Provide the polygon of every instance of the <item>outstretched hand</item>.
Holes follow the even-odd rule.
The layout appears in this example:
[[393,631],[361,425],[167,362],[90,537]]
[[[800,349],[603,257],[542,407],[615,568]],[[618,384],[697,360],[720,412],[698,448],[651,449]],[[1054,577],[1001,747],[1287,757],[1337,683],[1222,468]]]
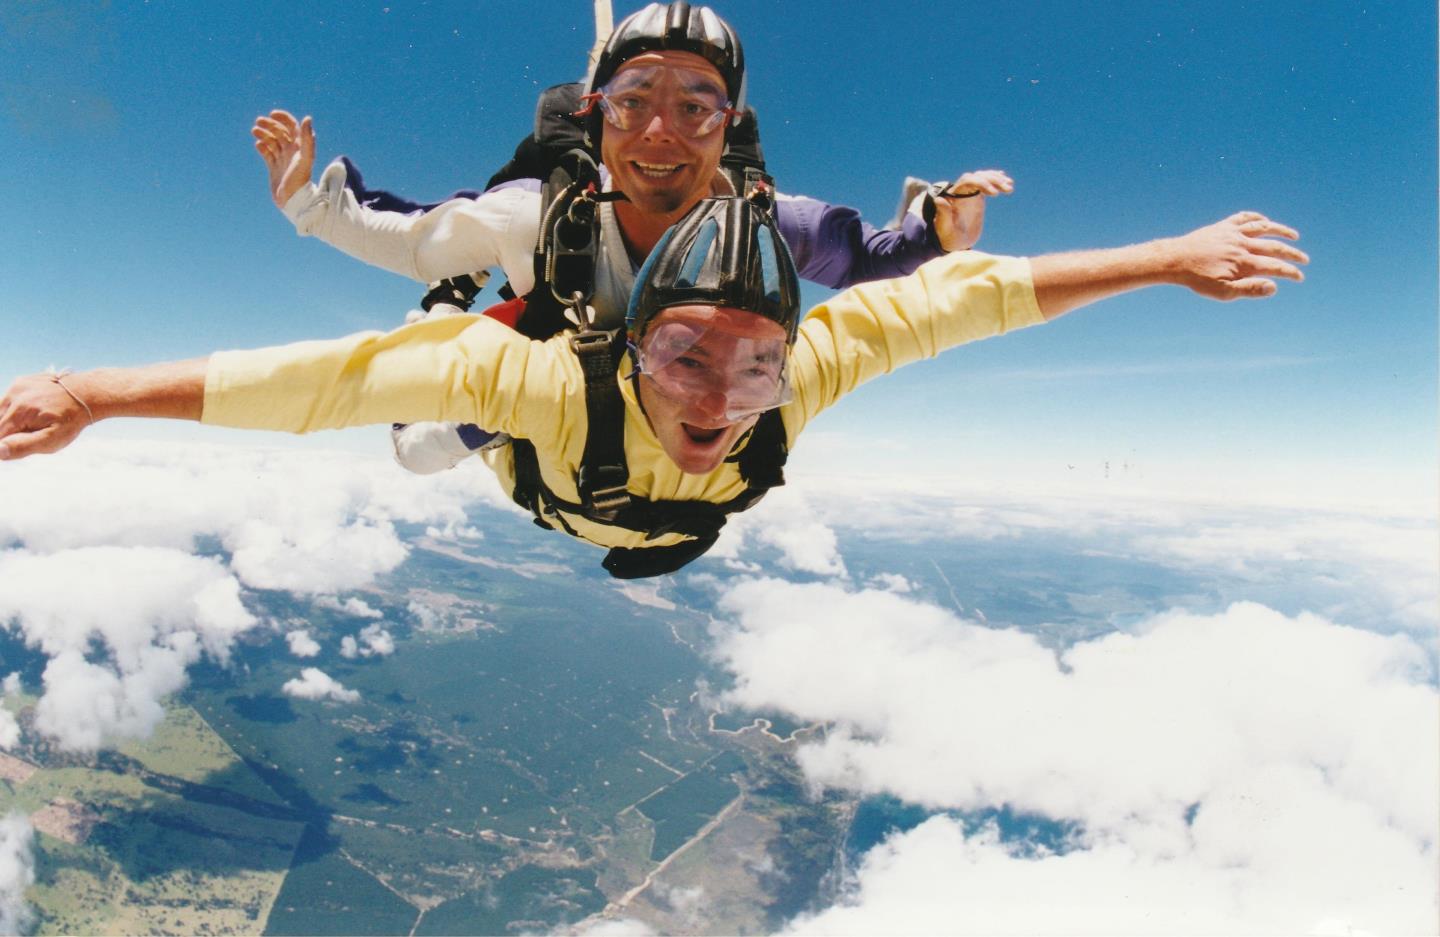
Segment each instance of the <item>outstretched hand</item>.
[[1274,221],[1257,212],[1245,211],[1177,238],[1171,242],[1177,266],[1175,282],[1209,298],[1225,301],[1240,298],[1259,298],[1273,295],[1278,287],[1273,277],[1303,282],[1304,277],[1297,265],[1309,263],[1308,255],[1294,246],[1271,238],[1298,239],[1299,235],[1294,229]]
[[946,252],[971,249],[979,239],[983,230],[986,197],[1010,194],[1014,189],[1014,182],[1005,172],[998,170],[980,170],[965,173],[944,189],[935,200],[934,230],[939,243]]
[[272,110],[268,116],[258,116],[251,132],[256,139],[255,148],[265,162],[268,170],[271,195],[277,206],[282,208],[297,191],[311,181],[315,155],[315,139],[312,120],[309,116],[298,122],[292,114],[283,110]]
[[61,382],[67,378],[51,374],[38,374],[17,379],[0,400],[0,461],[18,459],[31,455],[56,452],[68,446],[93,420],[93,414]]

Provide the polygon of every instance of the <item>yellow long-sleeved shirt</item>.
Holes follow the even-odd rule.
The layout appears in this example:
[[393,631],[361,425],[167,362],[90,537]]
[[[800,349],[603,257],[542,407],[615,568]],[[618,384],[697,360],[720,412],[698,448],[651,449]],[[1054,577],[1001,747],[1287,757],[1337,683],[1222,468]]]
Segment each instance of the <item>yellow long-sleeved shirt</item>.
[[[565,335],[536,343],[490,318],[466,315],[428,319],[389,333],[368,332],[330,341],[305,342],[259,350],[222,352],[212,356],[207,374],[202,422],[219,425],[298,432],[372,424],[445,420],[468,422],[532,440],[545,483],[560,499],[579,501],[575,482],[588,430],[583,374]],[[909,276],[855,286],[812,309],[800,327],[789,367],[794,399],[780,411],[791,447],[811,418],[865,381],[948,348],[1042,322],[1026,260],[964,251],[933,260]],[[746,490],[735,464],[726,462],[706,475],[685,474],[665,454],[636,401],[632,384],[616,374],[625,402],[625,446],[631,494],[653,500],[728,501]],[[565,514],[565,519],[584,540],[607,547],[666,546],[686,538],[672,533],[647,541],[643,534]],[[514,486],[513,459],[508,446],[485,454],[507,490]]]

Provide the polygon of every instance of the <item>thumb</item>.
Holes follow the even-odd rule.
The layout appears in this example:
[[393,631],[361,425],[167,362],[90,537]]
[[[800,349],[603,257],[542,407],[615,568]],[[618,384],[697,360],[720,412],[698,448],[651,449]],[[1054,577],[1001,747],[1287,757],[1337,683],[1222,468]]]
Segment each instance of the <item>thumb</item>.
[[1233,281],[1230,285],[1230,291],[1232,298],[1262,298],[1274,295],[1277,290],[1277,285],[1274,281],[1261,277],[1251,277]]

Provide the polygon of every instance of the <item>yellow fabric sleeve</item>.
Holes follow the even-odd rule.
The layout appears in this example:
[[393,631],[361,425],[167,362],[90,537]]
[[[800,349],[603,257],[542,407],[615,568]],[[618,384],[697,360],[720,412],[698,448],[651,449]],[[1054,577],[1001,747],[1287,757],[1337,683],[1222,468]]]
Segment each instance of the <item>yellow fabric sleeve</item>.
[[207,371],[202,423],[303,433],[321,429],[384,423],[447,420],[475,423],[488,429],[544,440],[557,434],[559,426],[572,421],[566,410],[578,398],[583,411],[583,378],[577,361],[564,342],[533,342],[493,319],[469,315],[433,317],[388,333],[366,332],[335,340],[306,342],[251,351],[223,351],[212,356]]
[[782,411],[791,444],[811,418],[865,382],[920,359],[932,357],[949,348],[1044,322],[1035,297],[1029,260],[968,251],[952,253],[928,262],[908,276],[856,285],[812,309],[801,324],[790,364],[794,399]]

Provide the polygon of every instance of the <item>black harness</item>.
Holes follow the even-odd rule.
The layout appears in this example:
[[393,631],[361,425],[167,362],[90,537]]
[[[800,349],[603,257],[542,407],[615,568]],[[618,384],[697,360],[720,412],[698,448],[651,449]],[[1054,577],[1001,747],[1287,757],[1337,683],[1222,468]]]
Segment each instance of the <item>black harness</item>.
[[[575,83],[549,88],[539,99],[535,133],[521,142],[511,161],[490,179],[487,188],[518,177],[542,179],[542,217],[535,252],[535,287],[528,296],[516,329],[531,339],[544,340],[565,331],[584,374],[588,431],[576,482],[579,502],[564,500],[544,483],[533,443],[523,438],[512,439],[515,502],[534,514],[536,525],[580,537],[563,514],[645,534],[647,541],[672,533],[690,538],[674,545],[610,549],[602,565],[616,579],[644,578],[674,572],[705,553],[715,543],[730,514],[751,508],[772,488],[782,485],[788,444],[778,409],[765,412],[726,461],[736,464],[747,489],[727,502],[652,500],[637,497],[627,490],[629,474],[624,447],[625,407],[617,376],[627,351],[625,330],[595,330],[589,304],[593,296],[600,235],[599,203],[625,198],[621,192],[601,193],[598,167],[574,112],[580,108],[581,85]],[[747,193],[759,186],[774,190],[765,169],[753,111],[733,130],[722,165],[738,192]],[[442,300],[468,309],[480,287],[471,276],[443,280],[424,298],[424,308]]]

